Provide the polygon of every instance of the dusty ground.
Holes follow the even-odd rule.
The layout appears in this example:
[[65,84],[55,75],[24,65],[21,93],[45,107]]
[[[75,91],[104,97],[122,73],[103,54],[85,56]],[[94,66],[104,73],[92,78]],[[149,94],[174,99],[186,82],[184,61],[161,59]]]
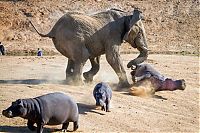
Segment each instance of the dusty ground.
[[[114,72],[106,62],[104,56],[101,60],[101,70],[95,78],[94,83],[88,85],[78,86],[73,86],[62,84],[65,77],[64,71],[65,71],[67,59],[62,56],[53,56],[38,58],[39,57],[17,56],[0,56],[0,66],[1,70],[0,75],[0,112],[4,109],[9,106],[11,102],[19,98],[26,98],[33,97],[44,94],[57,91],[62,92],[74,98],[77,102],[79,106],[80,116],[80,127],[77,132],[199,132],[199,84],[199,58],[196,56],[161,55],[150,55],[148,61],[151,64],[162,73],[175,79],[185,79],[187,85],[186,90],[182,91],[167,92],[160,92],[156,93],[156,98],[142,98],[128,95],[126,91],[120,91],[122,92],[115,91],[115,83],[117,83],[117,78]],[[92,93],[93,88],[98,81],[109,82],[113,90],[112,107],[111,112],[106,113],[100,110],[95,110],[95,102]],[[9,119],[5,117],[0,113],[0,132],[13,132],[15,133],[30,132],[26,126],[27,120],[20,118]],[[122,55],[125,64],[136,55]],[[62,127],[60,125],[52,127],[46,126],[45,131],[48,132]],[[87,64],[85,70],[90,68],[89,64]],[[72,128],[72,124],[70,124],[69,129],[71,132]],[[130,71],[126,69],[128,76]]]

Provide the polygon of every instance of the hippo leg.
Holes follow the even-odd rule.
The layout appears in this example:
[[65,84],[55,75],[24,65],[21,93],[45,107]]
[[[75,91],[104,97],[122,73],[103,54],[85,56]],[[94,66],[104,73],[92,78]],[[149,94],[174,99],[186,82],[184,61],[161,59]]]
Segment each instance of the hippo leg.
[[42,123],[37,123],[37,133],[42,133],[43,131],[44,124]]
[[102,105],[104,106],[101,106],[101,110],[104,111],[106,110],[106,105]]
[[110,112],[110,99],[108,99],[106,103],[106,112]]
[[67,132],[67,127],[68,129],[69,122],[65,122],[67,123],[63,123],[62,128],[62,132]]
[[163,91],[167,90],[172,91],[179,89],[180,90],[184,90],[186,86],[185,84],[185,80],[175,80],[175,81],[171,79],[167,79],[163,82],[162,86],[156,91]]
[[78,121],[75,121],[74,124],[73,131],[76,131],[77,130],[79,126],[78,125]]
[[104,111],[105,110],[103,105],[102,107],[101,105],[101,110]]
[[36,129],[35,125],[34,127],[35,122],[33,122],[29,120],[28,120],[27,124],[28,128],[32,131],[35,131]]

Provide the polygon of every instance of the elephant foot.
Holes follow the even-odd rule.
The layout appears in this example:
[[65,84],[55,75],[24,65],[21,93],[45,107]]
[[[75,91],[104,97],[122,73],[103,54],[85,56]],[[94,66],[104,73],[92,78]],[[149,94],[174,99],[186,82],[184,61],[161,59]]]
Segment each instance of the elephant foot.
[[74,80],[70,82],[72,83],[71,84],[75,86],[85,85],[84,84],[82,80]]
[[73,84],[73,82],[74,82],[72,77],[66,77],[66,84]]
[[71,85],[80,86],[78,85],[83,85],[84,84],[82,80],[74,79],[72,77],[70,78],[66,78],[66,84]]
[[87,72],[86,72],[84,73],[83,74],[84,79],[85,77],[85,82],[88,83],[93,81],[93,76]]
[[128,81],[120,81],[117,86],[117,89],[121,90],[122,89],[130,87],[130,83],[129,85]]

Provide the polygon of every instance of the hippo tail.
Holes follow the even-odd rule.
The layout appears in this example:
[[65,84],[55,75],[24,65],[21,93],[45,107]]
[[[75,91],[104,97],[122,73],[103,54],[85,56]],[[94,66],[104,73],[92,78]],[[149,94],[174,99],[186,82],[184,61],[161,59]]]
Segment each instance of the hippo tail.
[[54,37],[51,31],[47,34],[43,34],[39,32],[30,20],[29,21],[30,23],[38,34],[42,37],[45,37],[54,38]]

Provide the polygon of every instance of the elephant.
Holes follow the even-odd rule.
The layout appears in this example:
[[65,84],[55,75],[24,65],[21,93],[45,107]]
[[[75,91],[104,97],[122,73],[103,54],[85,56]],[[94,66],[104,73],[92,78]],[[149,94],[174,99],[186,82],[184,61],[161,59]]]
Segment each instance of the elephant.
[[97,13],[88,15],[83,13],[75,12],[69,12],[64,15],[58,20],[49,33],[45,34],[40,33],[30,21],[30,23],[38,34],[42,37],[47,37],[51,38],[57,50],[63,55],[68,58],[68,62],[66,70],[66,79],[71,82],[77,84],[82,82],[81,76],[83,67],[87,60],[89,59],[91,63],[91,68],[88,72],[84,72],[83,75],[86,81],[92,81],[95,74],[96,75],[100,68],[100,56],[105,54],[107,61],[114,70],[117,75],[119,79],[118,87],[128,87],[129,85],[127,78],[126,73],[121,60],[119,49],[123,41],[124,40],[131,44],[132,47],[136,48],[140,51],[140,55],[129,63],[128,68],[132,65],[137,64],[143,62],[147,58],[148,54],[146,39],[145,34],[144,27],[142,23],[142,12],[138,9],[134,9],[133,13],[128,13],[122,10],[118,9],[110,9]]

